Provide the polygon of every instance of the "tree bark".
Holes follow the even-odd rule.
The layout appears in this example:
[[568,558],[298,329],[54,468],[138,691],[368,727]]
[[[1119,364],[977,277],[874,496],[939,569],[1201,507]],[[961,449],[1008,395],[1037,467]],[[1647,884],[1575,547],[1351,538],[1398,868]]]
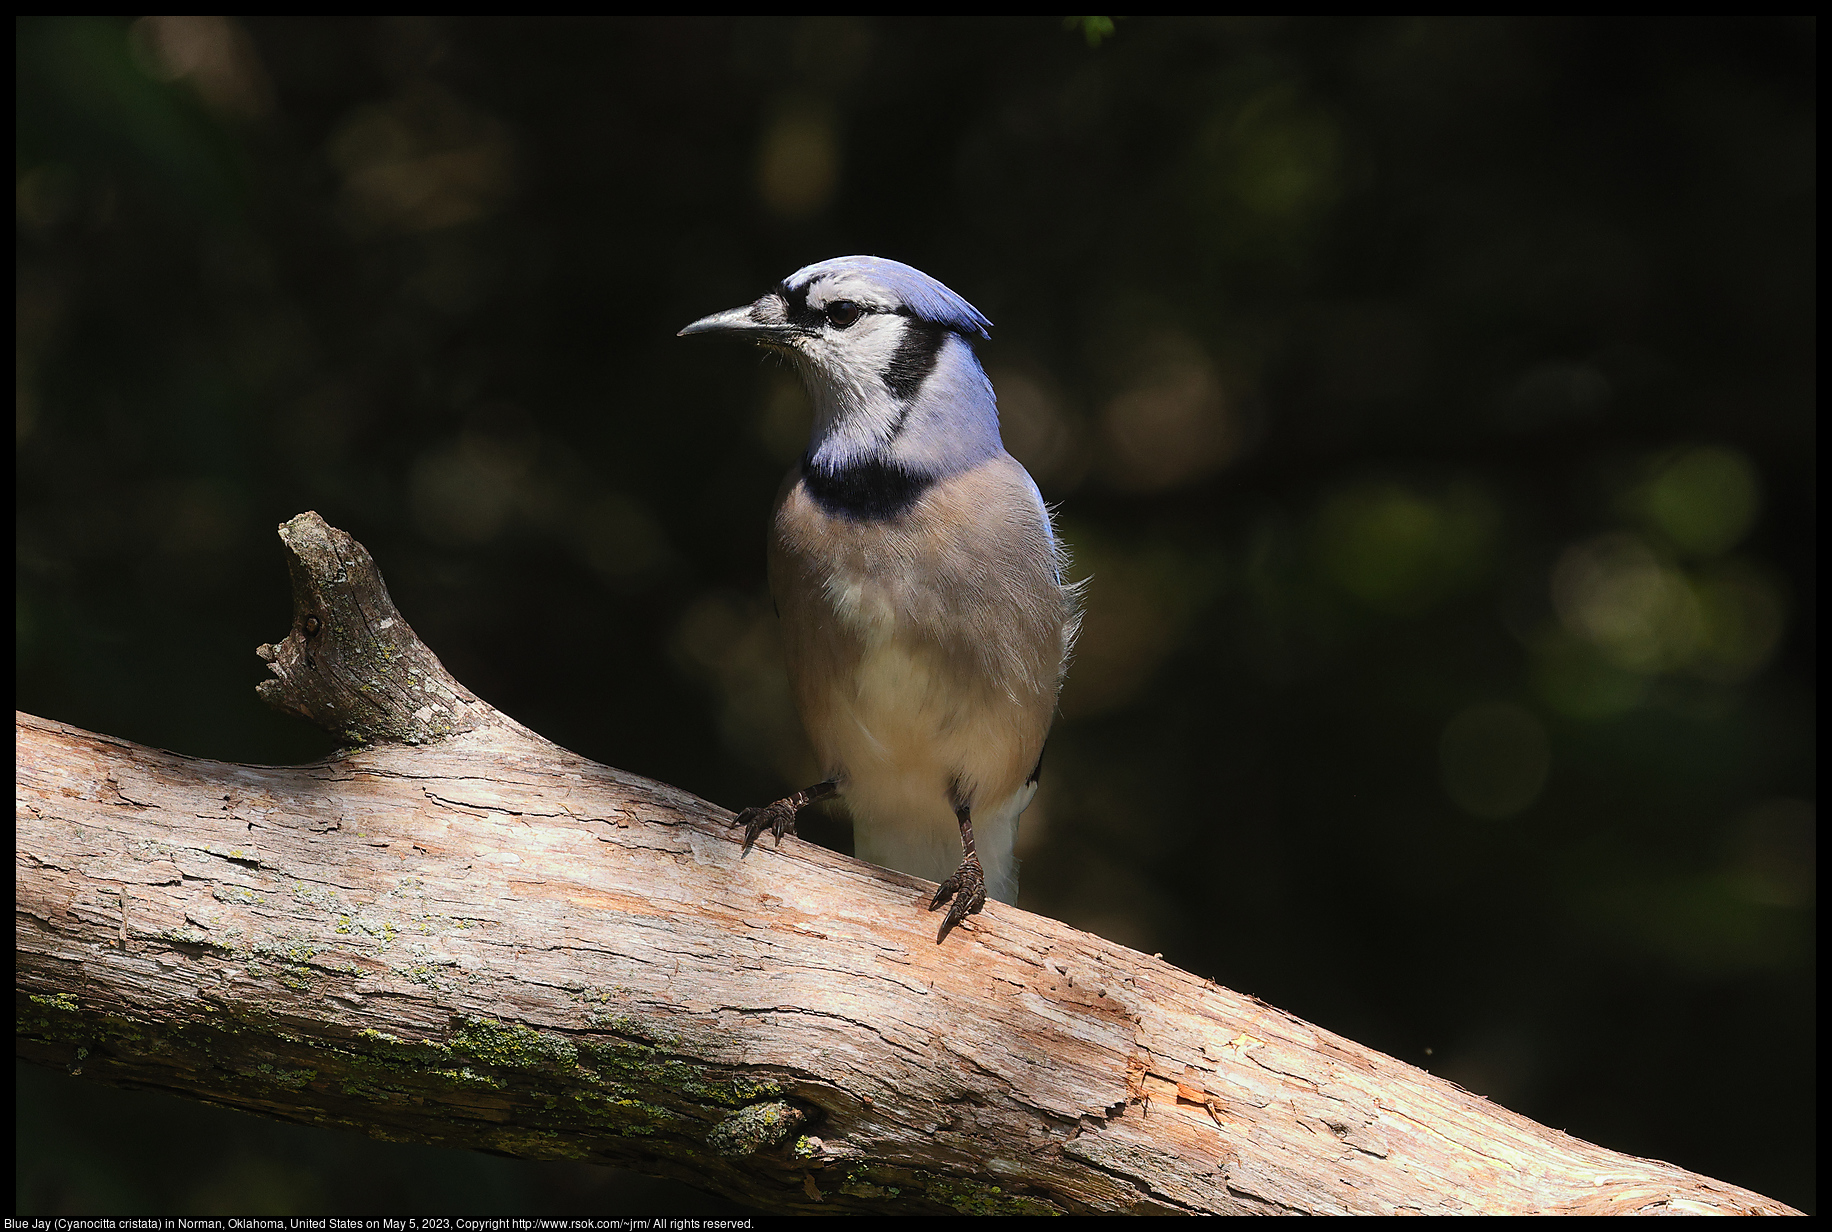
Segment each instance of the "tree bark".
[[260,649],[276,673],[261,695],[362,745],[309,767],[256,767],[193,759],[17,714],[17,1054],[110,1084],[155,1088],[299,1122],[357,1128],[378,1137],[636,1167],[779,1212],[1795,1213],[1745,1189],[1586,1143],[1500,1108],[1447,1082],[1152,958],[996,902],[936,946],[926,883],[790,839],[740,859],[728,812],[680,791],[579,758],[519,726],[456,684],[400,618],[363,548],[309,513],[282,527],[295,574],[295,627],[282,645]]

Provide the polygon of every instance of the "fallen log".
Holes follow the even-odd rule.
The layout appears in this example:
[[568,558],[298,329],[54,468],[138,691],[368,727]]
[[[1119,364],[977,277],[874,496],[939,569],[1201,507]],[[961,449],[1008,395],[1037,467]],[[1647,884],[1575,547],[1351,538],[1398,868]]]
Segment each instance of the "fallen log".
[[729,812],[681,791],[574,756],[503,716],[453,680],[400,616],[362,545],[308,513],[283,526],[295,588],[295,625],[283,644],[260,648],[275,673],[262,697],[347,739],[350,749],[313,766],[260,768],[186,757],[16,714],[16,1008],[18,1056],[111,1084],[152,1088],[298,1122],[530,1158],[588,1160],[669,1176],[771,1211],[911,1213],[1796,1213],[1772,1199],[1659,1162],[1630,1157],[1531,1122],[1448,1082],[1147,956],[996,902],[936,946],[926,883],[790,839],[741,859]]

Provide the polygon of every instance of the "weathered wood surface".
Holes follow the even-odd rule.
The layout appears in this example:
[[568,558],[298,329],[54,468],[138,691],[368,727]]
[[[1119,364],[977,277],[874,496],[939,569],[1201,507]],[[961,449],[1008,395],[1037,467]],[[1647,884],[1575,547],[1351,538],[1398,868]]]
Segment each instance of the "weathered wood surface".
[[727,812],[682,792],[578,758],[484,708],[459,734],[420,745],[378,744],[310,767],[251,767],[184,757],[17,714],[17,1053],[105,1082],[166,1090],[285,1119],[528,1157],[591,1160],[672,1176],[774,1211],[1195,1212],[1788,1213],[1790,1208],[1743,1189],[1585,1143],[1504,1110],[1447,1082],[1153,959],[1011,906],[991,904],[937,947],[925,884],[791,839],[740,859]]
[[[468,733],[436,746],[377,748],[311,767],[265,769],[191,759],[17,715],[17,1044],[21,1055],[114,1083],[157,1088],[294,1120],[539,1158],[590,1159],[672,1175],[771,1209],[1601,1212],[1650,1208],[1785,1211],[1759,1195],[1553,1132],[1424,1073],[1148,957],[998,903],[937,946],[921,883],[791,839],[740,860],[722,809],[537,743]],[[746,1156],[720,1156],[705,1139],[737,1107],[785,1102],[814,1116],[783,1143]]]

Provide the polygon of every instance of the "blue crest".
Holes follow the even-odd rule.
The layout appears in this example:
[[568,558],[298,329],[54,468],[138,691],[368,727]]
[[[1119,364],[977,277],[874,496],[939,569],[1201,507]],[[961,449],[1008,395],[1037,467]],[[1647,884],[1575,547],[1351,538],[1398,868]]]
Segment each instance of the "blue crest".
[[968,337],[988,339],[992,323],[968,302],[941,282],[913,267],[894,260],[866,255],[856,255],[823,260],[799,270],[784,281],[788,288],[802,288],[818,278],[849,273],[869,279],[897,298],[915,317],[947,328]]

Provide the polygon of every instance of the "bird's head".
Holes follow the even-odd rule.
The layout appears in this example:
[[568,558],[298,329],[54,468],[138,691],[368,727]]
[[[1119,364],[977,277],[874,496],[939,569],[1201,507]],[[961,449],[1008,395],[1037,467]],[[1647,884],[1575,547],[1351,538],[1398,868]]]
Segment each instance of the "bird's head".
[[807,387],[815,410],[808,464],[833,470],[866,460],[888,462],[913,471],[938,474],[963,468],[999,452],[996,401],[971,344],[988,338],[991,323],[970,304],[939,281],[904,263],[872,256],[848,256],[821,261],[797,271],[753,303],[705,317],[679,331],[681,336],[714,332],[746,338],[785,354],[794,362]]

